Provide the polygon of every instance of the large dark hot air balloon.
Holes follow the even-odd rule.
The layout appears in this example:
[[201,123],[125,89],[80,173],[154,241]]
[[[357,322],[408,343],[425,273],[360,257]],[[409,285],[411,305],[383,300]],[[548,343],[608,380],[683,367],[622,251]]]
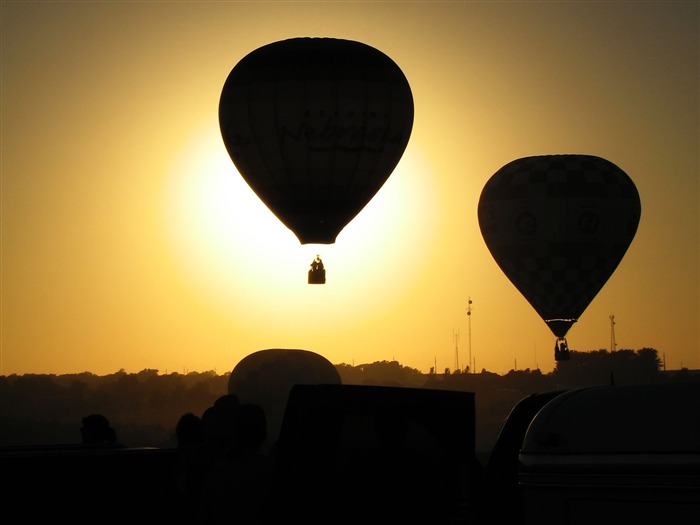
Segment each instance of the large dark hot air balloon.
[[394,61],[378,50],[360,42],[331,38],[293,38],[262,46],[244,57],[231,71],[223,87],[219,107],[219,119],[223,141],[236,168],[263,202],[297,237],[302,244],[333,244],[341,231],[365,206],[382,186],[397,165],[407,145],[412,128],[414,113],[412,93],[406,77]]
[[497,171],[483,187],[478,206],[478,220],[485,243],[500,268],[538,313],[558,339],[555,348],[555,359],[565,361],[569,356],[565,336],[617,268],[634,237],[640,220],[641,206],[638,191],[629,176],[612,162],[596,156],[576,154],[563,154],[526,157],[512,161]]

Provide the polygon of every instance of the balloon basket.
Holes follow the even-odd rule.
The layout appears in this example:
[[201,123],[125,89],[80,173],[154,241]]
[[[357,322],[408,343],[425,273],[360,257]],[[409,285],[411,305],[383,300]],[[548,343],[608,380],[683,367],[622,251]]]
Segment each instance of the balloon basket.
[[567,342],[565,338],[559,338],[555,343],[555,361],[566,361],[570,360],[570,356]]
[[322,261],[318,255],[312,262],[310,270],[308,272],[308,284],[325,284],[326,281],[325,268]]
[[308,284],[325,284],[325,271],[319,272],[315,272],[315,273],[310,270],[309,272],[308,279]]

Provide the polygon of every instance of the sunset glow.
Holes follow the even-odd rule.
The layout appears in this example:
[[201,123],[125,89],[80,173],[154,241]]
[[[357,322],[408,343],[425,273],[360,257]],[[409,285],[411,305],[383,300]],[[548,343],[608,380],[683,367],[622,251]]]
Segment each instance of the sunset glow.
[[[570,153],[596,155],[614,162],[632,178],[640,194],[642,213],[637,233],[620,265],[566,336],[574,351],[606,350],[610,344],[610,316],[614,314],[618,349],[655,348],[669,369],[700,368],[699,66],[698,2],[51,2],[2,2],[2,339],[0,374],[138,371],[230,371],[244,356],[267,347],[314,350],[334,363],[359,364],[393,360],[424,372],[474,364],[476,370],[554,369],[554,335],[495,263],[482,237],[476,214],[481,191],[491,176],[510,161],[527,156]],[[407,150],[387,182],[331,245],[303,245],[265,206],[237,172],[222,141],[216,110],[226,77],[239,60],[264,44],[300,36],[327,36],[361,41],[391,56],[409,80],[416,110]],[[326,285],[307,285],[308,266],[318,253],[328,269]]]
[[[291,296],[307,307],[291,315],[305,315],[321,297],[326,306],[330,297],[341,301],[343,317],[351,321],[353,316],[372,316],[372,309],[353,307],[352,296],[370,287],[379,292],[368,305],[381,303],[399,291],[406,280],[411,280],[427,263],[426,252],[414,252],[410,246],[425,243],[435,227],[434,206],[431,202],[430,172],[413,145],[385,186],[370,203],[341,233],[336,243],[328,245],[301,245],[296,236],[281,223],[250,188],[234,167],[224,148],[216,126],[203,128],[188,141],[175,161],[164,194],[164,215],[173,250],[177,256],[183,274],[196,290],[236,316],[240,313],[235,304],[245,304],[244,311],[261,303],[267,305],[266,298],[274,295]],[[311,260],[318,254],[325,261],[329,276],[325,290],[316,290],[305,282]],[[411,231],[411,238],[397,238],[393,231]]]

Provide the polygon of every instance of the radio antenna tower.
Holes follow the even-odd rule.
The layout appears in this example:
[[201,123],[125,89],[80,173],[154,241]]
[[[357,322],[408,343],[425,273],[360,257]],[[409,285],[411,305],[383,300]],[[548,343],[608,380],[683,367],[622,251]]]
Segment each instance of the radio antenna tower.
[[467,315],[468,317],[468,336],[469,358],[469,366],[468,368],[469,372],[473,373],[472,358],[472,348],[471,327],[471,323],[472,301],[470,297],[468,299]]
[[610,321],[610,344],[611,352],[614,352],[616,350],[615,327],[614,315],[610,315],[609,317]]

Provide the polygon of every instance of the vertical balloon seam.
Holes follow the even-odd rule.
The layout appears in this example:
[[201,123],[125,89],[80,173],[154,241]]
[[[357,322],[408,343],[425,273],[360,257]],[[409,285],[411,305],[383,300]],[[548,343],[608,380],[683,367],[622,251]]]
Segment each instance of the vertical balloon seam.
[[[286,156],[280,140],[270,141],[277,155],[268,155],[259,147],[255,149],[262,156],[261,161],[268,175],[267,198],[273,197],[273,201],[269,203],[264,200],[265,204],[282,225],[299,238],[293,228],[295,222],[274,210],[279,205],[286,206],[287,202],[283,195],[285,181],[291,179],[291,183],[286,183],[291,191],[296,191],[297,185],[293,175],[295,172],[294,165],[297,159],[290,159]],[[265,88],[270,90],[271,110],[270,121],[262,123],[264,128],[270,128],[279,140],[280,126],[280,105],[280,88],[281,68],[277,59],[271,69],[271,76],[268,80]],[[275,156],[279,159],[279,170],[271,169],[269,162]],[[250,112],[250,104],[248,104],[248,113],[251,123],[255,120]],[[253,133],[256,137],[260,135],[257,131]]]
[[[345,81],[342,72],[338,70],[339,66],[333,68],[335,77],[333,82],[334,96],[334,101],[333,114],[336,119],[335,123],[338,127],[340,123],[338,119],[341,115],[340,111],[341,103],[341,82]],[[339,142],[341,133],[335,133],[333,137],[333,142],[332,147],[333,155],[331,179],[331,184],[334,188],[339,181],[338,176],[338,166],[340,165],[339,156],[340,147]],[[350,215],[345,223],[336,234],[336,238],[349,223],[354,216]],[[335,191],[331,191],[331,199],[336,202],[340,194]],[[352,172],[354,177],[357,172],[357,161]],[[343,63],[342,66],[347,68],[347,63]],[[352,194],[349,199],[354,200]],[[352,188],[352,184],[349,186]]]
[[[369,93],[370,87],[369,76],[365,68],[362,73],[364,74],[363,108],[365,128],[358,157],[358,165],[364,165],[360,160],[364,156],[368,156],[371,150],[368,144],[370,119],[371,118],[370,97]],[[367,171],[366,179],[369,183],[375,181],[375,174],[377,170],[378,163],[381,155],[379,154],[374,156],[373,162],[367,164],[370,166]],[[355,216],[359,215],[360,213],[378,191],[391,174],[390,171],[384,181],[380,185],[373,188],[374,192],[368,195],[369,199],[355,211]],[[352,188],[358,187],[356,178],[359,170],[355,170],[355,177],[353,177]],[[370,47],[370,52],[379,52]]]
[[[353,157],[353,161],[352,176],[347,184],[349,189],[352,191],[357,187],[357,183],[358,177],[361,171],[362,163],[362,149],[361,147]],[[359,214],[359,211],[356,210],[350,219],[346,224],[347,225],[355,216]],[[354,202],[356,200],[352,194],[350,199]],[[367,104],[365,100],[364,105],[366,109]],[[338,101],[340,98],[338,94]],[[347,79],[343,80],[347,82]],[[341,231],[345,228],[343,227]],[[338,102],[338,106],[340,105]]]
[[[382,88],[385,104],[388,109],[386,127],[387,132],[393,129],[392,126],[395,118],[395,114],[392,110],[392,100],[394,83],[392,74],[382,82]],[[398,163],[392,163],[391,158],[387,164],[386,158],[390,155],[386,155],[386,146],[376,156],[373,168],[369,176],[373,180],[377,171],[377,166],[382,165],[388,166],[389,177],[394,172]],[[384,55],[384,58],[389,62],[393,69],[398,69],[398,65],[393,62],[388,56]],[[376,188],[375,194],[379,192],[388,179],[387,176],[383,183]],[[392,144],[387,144],[388,147],[393,148]],[[369,101],[369,95],[367,94],[367,98]],[[396,149],[401,149],[399,145]],[[400,74],[400,71],[396,71]]]
[[264,199],[260,199],[269,211],[279,219],[273,208],[269,206],[268,199],[274,195],[274,199],[278,200],[278,191],[276,177],[269,165],[261,143],[259,141],[258,125],[252,115],[251,93],[254,88],[249,76],[244,84],[245,92],[245,100],[243,105],[249,128],[251,131],[251,138],[255,144],[254,151],[259,163],[262,167],[265,175],[262,185],[259,184],[254,186],[251,184],[247,177],[243,177],[259,198],[261,193],[267,197]]
[[[280,109],[280,82],[281,74],[279,64],[276,62],[271,82],[272,98],[272,117],[271,127],[278,136],[275,138],[279,139],[280,127],[280,113],[282,113]],[[275,140],[274,143],[283,173],[274,175],[274,182],[276,193],[279,193],[279,188],[283,183],[284,178],[288,180],[292,177],[293,167],[290,173],[290,162],[285,153],[280,140]],[[298,237],[292,228],[283,217],[278,214],[271,208],[274,214],[280,221],[288,229]],[[278,202],[282,202],[282,195],[277,195]],[[295,188],[295,184],[292,184],[292,188]],[[281,174],[282,180],[279,179]]]

